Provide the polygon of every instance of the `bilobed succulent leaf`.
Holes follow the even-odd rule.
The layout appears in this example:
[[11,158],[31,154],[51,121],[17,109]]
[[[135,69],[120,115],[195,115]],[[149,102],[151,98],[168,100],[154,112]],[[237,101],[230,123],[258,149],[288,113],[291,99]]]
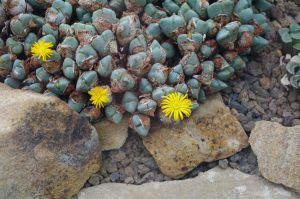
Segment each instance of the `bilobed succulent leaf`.
[[119,106],[115,105],[116,104],[112,104],[105,107],[105,115],[107,119],[115,123],[115,124],[119,124],[122,120],[123,116],[123,111],[122,113],[119,109]]
[[175,14],[179,11],[180,7],[175,2],[171,0],[164,0],[164,2],[162,4],[163,8],[170,14]]
[[78,91],[87,93],[91,88],[95,87],[98,83],[98,77],[96,72],[94,71],[89,71],[82,73],[80,77],[78,78],[76,86],[76,90]]
[[130,42],[129,49],[130,54],[135,54],[139,52],[146,52],[147,46],[147,45],[144,35],[141,34]]
[[158,84],[164,84],[166,82],[168,75],[168,68],[165,66],[159,63],[153,64],[148,74],[148,78],[152,83],[157,85]]
[[196,18],[191,18],[188,23],[187,28],[188,32],[193,33],[198,33],[204,35],[208,33],[209,29],[209,27],[207,21],[204,21],[200,19]]
[[163,47],[166,53],[166,58],[167,58],[169,59],[174,57],[176,53],[176,49],[175,49],[174,45],[169,42],[165,42],[161,44],[161,47]]
[[106,0],[78,0],[78,4],[83,8],[88,11],[92,12],[96,10],[100,9],[104,7],[108,4],[108,1]]
[[162,18],[167,17],[167,15],[165,11],[161,10],[156,7],[151,3],[149,3],[145,6],[144,11],[144,13],[142,18],[143,18],[144,23],[148,24],[157,22]]
[[168,95],[170,93],[175,91],[176,90],[172,87],[165,85],[163,85],[163,86],[155,88],[152,93],[152,99],[158,102],[160,102],[162,99],[162,97]]
[[264,38],[260,36],[255,36],[253,39],[252,48],[252,52],[260,52],[266,48],[268,46],[269,42],[269,41]]
[[126,7],[124,1],[125,0],[112,0],[109,2],[109,6],[116,12],[118,13],[116,14],[121,14],[125,9],[126,11]]
[[112,56],[110,55],[108,55],[106,56],[100,60],[96,69],[96,70],[101,77],[109,77],[111,74],[114,67],[113,60]]
[[17,58],[14,62],[11,74],[12,77],[17,80],[22,81],[25,79],[29,72],[29,68],[24,65],[24,61],[18,59]]
[[296,43],[298,44],[293,45],[293,49],[295,53],[293,54],[296,54],[300,52],[300,43]]
[[149,132],[150,128],[150,120],[149,116],[144,115],[140,114],[134,114],[130,119],[130,127],[135,131],[141,136],[147,136]]
[[70,80],[66,79],[68,78],[62,77],[58,77],[60,78],[54,78],[51,80],[50,81],[47,85],[47,89],[52,92],[56,94],[61,96],[64,95],[69,94],[71,93],[66,93],[67,91],[68,86],[69,88],[69,84],[71,84]]
[[161,40],[162,34],[160,27],[158,23],[152,23],[148,25],[145,31],[145,36],[147,40],[147,41],[151,42],[153,40],[157,40],[157,41]]
[[295,44],[300,42],[300,31],[296,32],[291,32],[290,35],[294,44]]
[[172,17],[167,17],[160,20],[159,24],[162,31],[166,36],[172,38],[176,38],[181,32],[185,32],[185,28],[186,24],[184,19],[182,16],[174,15],[170,16]]
[[234,10],[237,14],[238,13],[245,9],[246,9],[252,6],[251,4],[251,0],[239,0],[235,5]]
[[73,59],[69,58],[65,58],[63,64],[63,73],[68,79],[72,80],[77,78],[79,73],[79,69],[76,63]]
[[113,24],[117,24],[119,20],[118,19],[116,16],[116,14],[113,10],[106,8],[102,8],[104,9],[95,10],[97,11],[93,12],[92,18],[93,24],[96,28],[99,34],[100,34],[106,30],[108,29],[112,29],[113,28]]
[[255,6],[259,11],[264,12],[268,11],[269,10],[272,8],[272,4],[266,0],[256,0],[255,2]]
[[140,33],[140,27],[141,29],[140,21],[138,16],[134,14],[130,14],[130,15],[123,16],[119,21],[118,26],[117,24],[116,35],[117,39],[120,45],[125,46],[127,46],[135,37],[136,35]]
[[228,86],[226,83],[220,80],[214,79],[216,80],[212,80],[210,85],[209,88],[210,86],[210,91],[211,93],[215,93],[227,88]]
[[193,10],[191,9],[187,3],[183,3],[180,8],[178,12],[178,16],[179,15],[183,16],[186,22],[188,22],[190,19],[195,18],[199,18],[198,14]]
[[125,110],[130,113],[134,113],[136,111],[138,103],[138,99],[136,95],[132,92],[128,91],[126,91],[123,96],[122,100],[122,104]]
[[153,88],[151,84],[148,80],[149,79],[143,78],[142,77],[139,83],[139,91],[143,94],[148,94],[152,93]]
[[223,1],[218,1],[214,3],[213,3],[207,7],[208,18],[209,17],[211,19],[218,16],[223,15],[230,16],[232,14],[234,6],[234,2],[231,0],[221,0]]
[[187,0],[188,5],[198,14],[201,19],[206,19],[207,15],[207,7],[209,6],[209,2],[206,0]]
[[4,85],[5,84],[11,87],[12,88],[19,89],[21,86],[21,82],[13,78],[8,76],[4,81]]
[[300,86],[300,74],[296,75],[294,75],[290,77],[290,82],[293,87],[298,89]]
[[253,17],[253,10],[250,6],[250,8],[245,9],[239,12],[238,15],[240,19],[241,23],[242,23],[244,24],[249,22]]
[[300,25],[297,23],[295,22],[293,22],[291,23],[289,29],[291,33],[292,31],[292,33],[300,31]]
[[233,44],[237,39],[240,24],[241,23],[237,21],[233,21],[225,25],[218,33],[216,37],[216,40],[222,47],[227,48],[233,49],[234,48]]
[[296,74],[299,70],[300,72],[300,57],[298,56],[293,56],[289,62],[286,66],[287,71],[291,74]]

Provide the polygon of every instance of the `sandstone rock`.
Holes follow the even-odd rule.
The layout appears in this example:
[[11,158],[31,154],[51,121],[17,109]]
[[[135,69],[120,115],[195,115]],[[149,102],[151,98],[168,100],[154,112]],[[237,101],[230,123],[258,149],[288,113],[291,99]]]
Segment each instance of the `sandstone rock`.
[[82,118],[68,107],[65,103],[54,97],[49,97],[25,91],[10,89],[6,89],[0,82],[0,191],[0,199],[18,198],[27,199],[35,198],[52,199],[60,199],[71,198],[71,196],[79,191],[91,174],[96,172],[100,166],[100,154],[98,137],[95,129],[90,125],[86,119]]
[[124,117],[120,124],[116,124],[112,122],[105,119],[101,121],[94,125],[98,133],[98,135],[102,151],[108,150],[117,149],[121,148],[125,142],[128,136],[128,121],[129,117],[128,116],[124,116]]
[[191,117],[178,126],[159,128],[150,132],[149,136],[143,139],[144,144],[156,161],[161,171],[166,175],[172,178],[180,178],[197,166],[202,162],[208,162],[229,157],[248,145],[248,138],[240,124],[235,117],[231,114],[229,110],[224,104],[220,95],[218,94],[208,98],[206,103],[202,104],[197,111],[195,111]]
[[164,199],[168,198],[177,199],[196,199],[200,198],[207,199],[270,199],[295,199],[299,198],[296,194],[282,187],[282,186],[273,184],[260,177],[251,175],[245,174],[237,170],[229,169],[224,170],[217,167],[204,173],[200,173],[198,177],[191,179],[179,181],[155,182],[147,183],[139,186],[113,183],[103,184],[97,186],[84,189],[78,194],[78,199],[142,199]]
[[285,185],[285,186],[295,190],[295,191],[300,192],[300,126],[290,127],[285,127],[280,124],[275,122],[264,121],[260,121],[256,123],[256,127],[252,130],[249,141],[251,145],[252,149],[257,156],[259,169],[262,175],[267,179],[272,182]]

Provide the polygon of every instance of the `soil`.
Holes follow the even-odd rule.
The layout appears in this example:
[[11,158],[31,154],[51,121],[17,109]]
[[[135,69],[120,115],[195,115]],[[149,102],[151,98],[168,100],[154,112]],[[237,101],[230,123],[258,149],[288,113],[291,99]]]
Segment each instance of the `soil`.
[[[285,27],[295,20],[300,23],[300,1],[275,0],[273,8],[269,15],[271,30],[266,36],[270,41],[270,45],[264,52],[259,55],[253,56],[251,60],[247,65],[247,69],[241,74],[237,80],[231,83],[231,88],[225,90],[222,94],[224,102],[241,123],[245,130],[249,135],[256,121],[263,120],[275,121],[280,123],[285,126],[289,126],[300,125],[300,96],[297,91],[281,85],[280,80],[286,73],[284,64],[290,59],[290,55],[285,55],[281,50],[281,45],[278,39],[276,32],[280,27]],[[154,160],[143,145],[141,139],[136,133],[131,132],[124,146],[118,150],[103,152],[103,166],[102,170],[92,176],[84,186],[87,187],[97,185],[102,183],[115,182],[131,184],[140,184],[152,181],[161,181],[172,180],[160,172]],[[253,174],[258,173],[257,161],[255,156],[250,147],[226,159],[200,165],[184,177],[183,179],[197,176],[199,172],[204,172],[216,166],[224,168],[229,167],[235,168],[247,173]]]

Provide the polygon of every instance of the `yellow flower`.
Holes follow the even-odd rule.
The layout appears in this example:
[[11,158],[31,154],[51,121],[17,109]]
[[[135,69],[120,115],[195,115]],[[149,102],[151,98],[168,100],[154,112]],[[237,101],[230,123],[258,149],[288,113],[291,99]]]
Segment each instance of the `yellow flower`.
[[32,47],[31,50],[32,55],[36,56],[39,59],[45,61],[51,57],[53,53],[53,50],[51,49],[53,46],[54,45],[50,42],[44,41],[38,41],[40,42],[35,42]]
[[164,98],[161,103],[162,112],[163,112],[165,116],[176,121],[182,120],[185,118],[183,117],[188,117],[191,115],[192,109],[192,101],[186,97],[188,97],[187,93],[184,97],[181,93],[177,92],[173,92],[164,97]]
[[96,106],[96,108],[103,108],[105,104],[107,104],[110,100],[111,94],[108,87],[107,86],[103,86],[103,87],[98,86],[93,88],[87,93],[90,95],[91,95],[90,102],[91,100],[92,104]]

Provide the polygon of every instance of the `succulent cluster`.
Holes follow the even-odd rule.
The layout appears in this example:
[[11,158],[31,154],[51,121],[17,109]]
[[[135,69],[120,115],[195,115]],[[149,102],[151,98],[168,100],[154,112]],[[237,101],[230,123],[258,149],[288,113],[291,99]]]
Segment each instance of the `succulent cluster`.
[[290,61],[286,64],[286,69],[288,73],[283,77],[281,81],[283,85],[288,86],[286,85],[290,85],[294,88],[299,89],[300,87],[300,54],[297,55],[292,57]]
[[0,80],[14,88],[20,88],[52,96],[56,96],[67,102],[70,107],[93,122],[97,121],[104,115],[113,122],[120,123],[125,112],[131,113],[130,127],[143,136],[148,134],[151,118],[157,116],[165,123],[176,122],[185,118],[206,99],[206,95],[217,92],[228,87],[226,82],[233,79],[236,74],[245,68],[249,54],[261,52],[269,43],[263,36],[269,29],[265,12],[272,6],[267,0],[222,0],[210,2],[204,0],[89,0],[3,0],[0,6],[0,24],[3,28],[0,44]]
[[291,23],[289,28],[280,28],[278,31],[280,38],[283,44],[283,49],[285,53],[290,53],[288,54],[294,55],[298,54],[300,51],[300,25],[295,22]]

